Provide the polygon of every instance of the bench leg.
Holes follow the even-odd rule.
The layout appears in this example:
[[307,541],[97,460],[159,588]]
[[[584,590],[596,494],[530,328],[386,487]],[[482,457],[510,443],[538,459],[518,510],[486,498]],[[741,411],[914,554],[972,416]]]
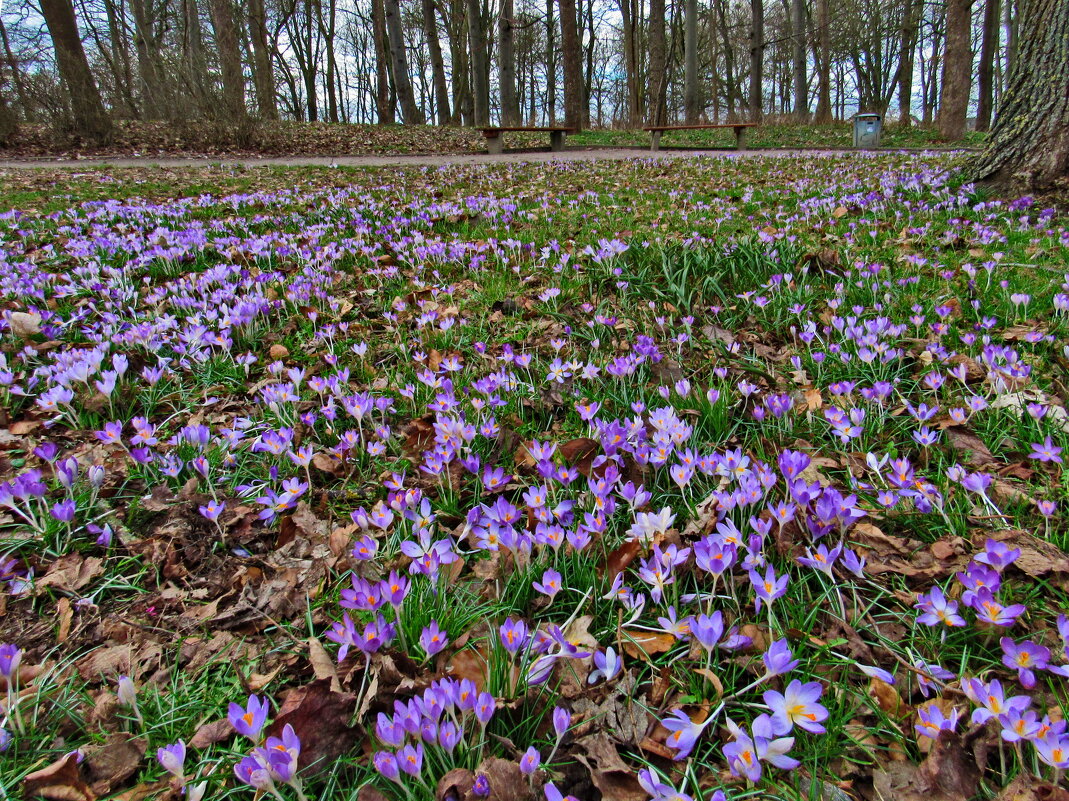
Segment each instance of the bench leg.
[[741,151],[747,149],[747,133],[748,129],[744,127],[735,127],[736,149]]
[[663,132],[661,131],[652,131],[651,152],[655,152],[659,150],[660,146],[661,139]]
[[486,140],[487,147],[487,151],[489,154],[498,155],[503,153],[503,137],[499,134],[495,136],[488,136]]
[[555,152],[559,152],[564,150],[565,133],[562,131],[550,131],[551,143],[551,151]]

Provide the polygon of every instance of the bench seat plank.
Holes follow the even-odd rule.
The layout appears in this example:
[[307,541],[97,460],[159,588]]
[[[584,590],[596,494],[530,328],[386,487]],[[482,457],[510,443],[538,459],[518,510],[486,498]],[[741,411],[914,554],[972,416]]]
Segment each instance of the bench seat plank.
[[501,133],[506,132],[546,132],[550,133],[552,151],[556,152],[564,150],[564,139],[566,134],[575,133],[575,129],[568,127],[555,127],[523,126],[509,127],[488,126],[480,128],[487,142],[487,151],[491,154],[503,154],[503,139]]
[[651,151],[655,152],[659,150],[661,139],[665,131],[686,130],[714,129],[729,128],[734,130],[737,150],[745,150],[747,146],[747,128],[756,127],[759,123],[743,123],[711,124],[650,126],[643,128],[652,134]]

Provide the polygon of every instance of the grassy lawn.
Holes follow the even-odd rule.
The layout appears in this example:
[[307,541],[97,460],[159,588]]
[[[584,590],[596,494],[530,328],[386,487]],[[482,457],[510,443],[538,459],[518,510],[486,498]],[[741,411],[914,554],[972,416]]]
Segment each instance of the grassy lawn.
[[1069,230],[1064,219],[1028,198],[998,201],[956,181],[950,155],[849,154],[815,157],[600,162],[376,169],[200,169],[6,173],[0,198],[0,644],[0,798],[183,798],[382,799],[915,799],[1049,797],[1066,767],[1069,654],[1069,481],[1061,463],[1068,438]]

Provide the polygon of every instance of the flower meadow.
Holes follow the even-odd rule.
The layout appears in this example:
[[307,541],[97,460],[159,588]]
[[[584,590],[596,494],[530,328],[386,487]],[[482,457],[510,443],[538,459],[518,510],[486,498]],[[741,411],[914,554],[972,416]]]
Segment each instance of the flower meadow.
[[1037,198],[998,200],[957,181],[946,155],[849,155],[337,170],[172,173],[166,188],[120,170],[60,178],[0,215],[0,583],[0,794],[7,798],[96,799],[618,800],[1067,798],[1069,674],[1069,482],[1063,469],[1069,437],[1069,228]]

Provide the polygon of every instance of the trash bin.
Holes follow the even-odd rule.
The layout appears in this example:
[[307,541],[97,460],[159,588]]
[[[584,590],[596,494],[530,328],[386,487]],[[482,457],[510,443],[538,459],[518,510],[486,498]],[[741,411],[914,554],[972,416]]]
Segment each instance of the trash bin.
[[872,148],[879,147],[882,124],[881,115],[873,113],[859,113],[854,116],[853,143],[853,148]]

